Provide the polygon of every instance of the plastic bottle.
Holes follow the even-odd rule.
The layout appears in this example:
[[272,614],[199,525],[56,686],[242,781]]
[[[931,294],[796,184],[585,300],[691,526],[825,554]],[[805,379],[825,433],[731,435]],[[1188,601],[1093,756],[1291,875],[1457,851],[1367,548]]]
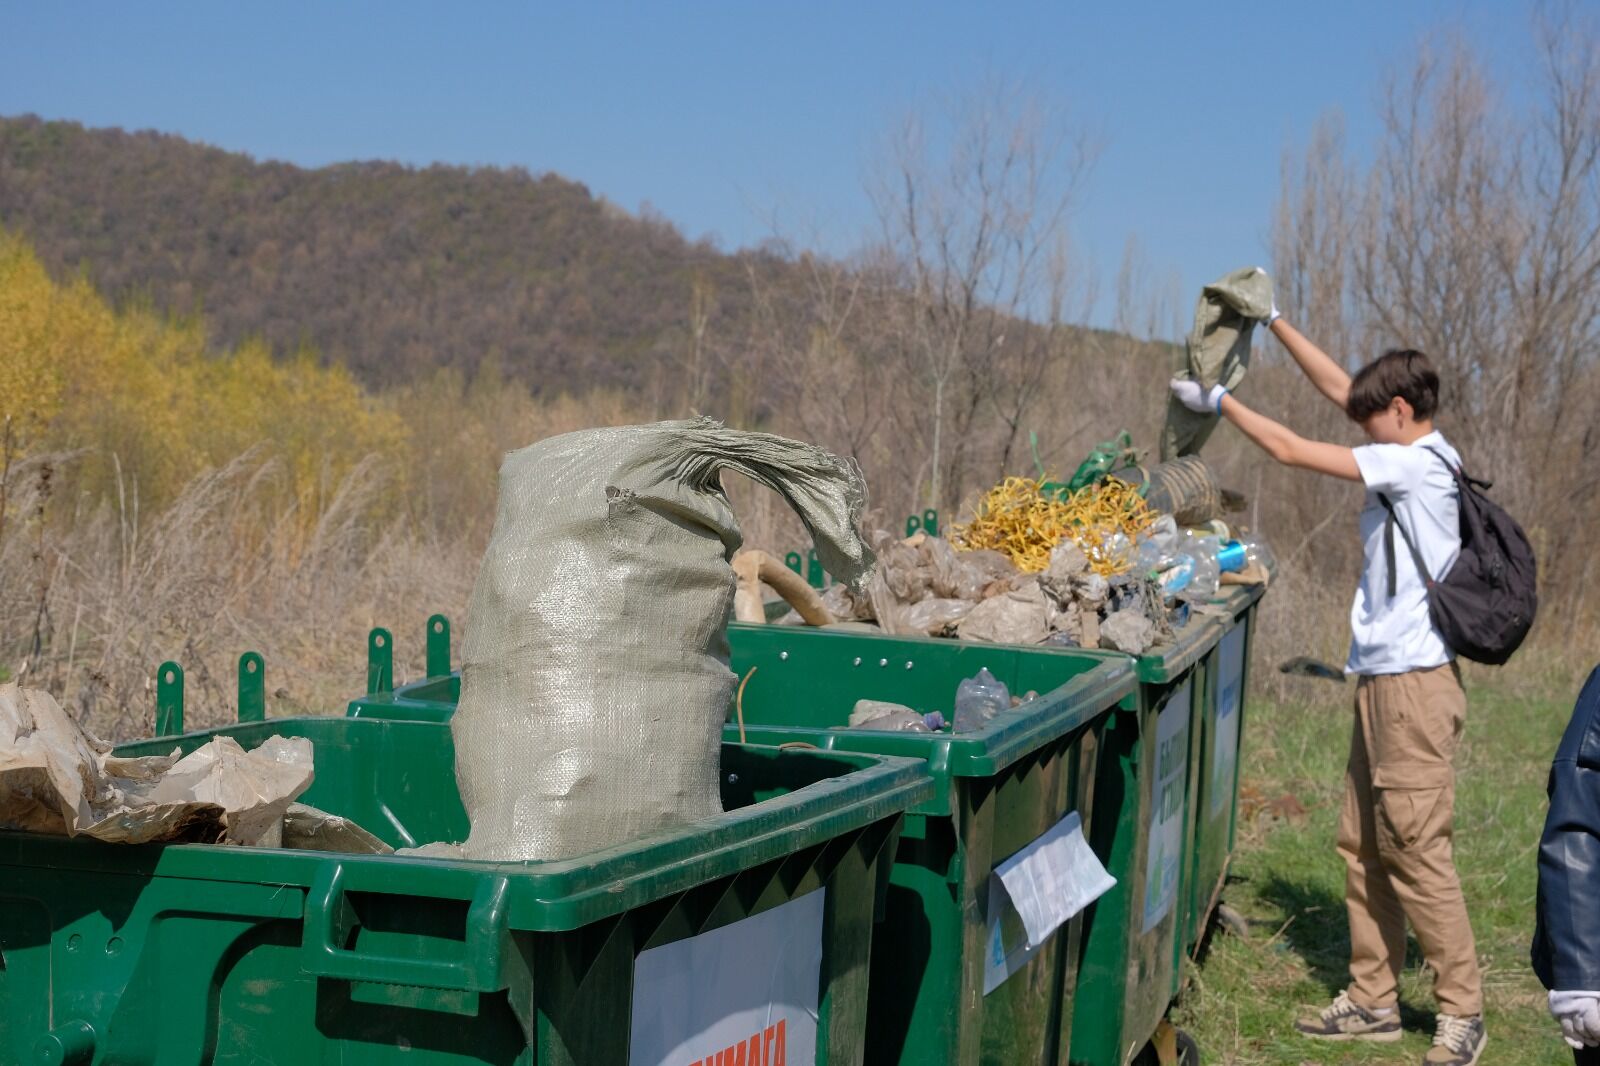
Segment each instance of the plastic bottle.
[[1265,539],[1251,536],[1240,539],[1239,543],[1243,545],[1248,563],[1258,563],[1270,570],[1277,568],[1275,556]]
[[1011,708],[1010,690],[985,668],[980,668],[977,674],[960,682],[956,693],[954,711],[954,732],[966,732],[982,728],[989,720],[1002,711]]
[[1169,558],[1165,567],[1157,572],[1157,578],[1164,598],[1171,599],[1187,589],[1193,581],[1196,573],[1196,559],[1187,553],[1179,553]]
[[1218,556],[1221,545],[1215,535],[1191,535],[1186,536],[1185,552],[1192,556],[1195,562],[1193,579],[1179,593],[1180,597],[1191,603],[1208,601],[1218,592],[1220,571]]

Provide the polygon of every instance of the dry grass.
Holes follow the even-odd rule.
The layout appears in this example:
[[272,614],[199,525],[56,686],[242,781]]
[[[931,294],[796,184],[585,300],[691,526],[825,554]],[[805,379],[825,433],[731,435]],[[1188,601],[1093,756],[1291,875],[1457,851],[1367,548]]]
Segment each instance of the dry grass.
[[[1252,930],[1248,939],[1218,933],[1181,1002],[1176,1020],[1196,1035],[1208,1063],[1251,1066],[1417,1062],[1430,1042],[1435,1008],[1428,978],[1414,947],[1402,985],[1402,1019],[1407,1035],[1401,1046],[1323,1045],[1300,1038],[1291,1031],[1297,1011],[1327,1004],[1347,980],[1348,932],[1343,901],[1343,866],[1333,847],[1350,725],[1350,686],[1301,679],[1291,701],[1254,700],[1244,743],[1238,851],[1226,900],[1246,917]],[[1467,677],[1469,705],[1466,735],[1458,760],[1456,853],[1484,975],[1490,1045],[1485,1062],[1522,1066],[1550,1066],[1571,1061],[1527,960],[1533,920],[1537,843],[1545,812],[1543,785],[1551,757],[1571,709],[1573,686],[1540,684],[1529,672],[1515,681],[1481,672]]]
[[[438,608],[461,612],[476,564],[471,548],[435,544],[398,525],[374,522],[374,505],[386,488],[384,464],[369,459],[346,476],[314,515],[271,506],[281,466],[258,451],[192,479],[171,504],[155,515],[142,514],[131,489],[58,522],[37,521],[38,512],[63,504],[46,498],[47,472],[75,459],[59,456],[37,459],[13,473],[12,514],[35,515],[35,522],[13,521],[0,544],[0,563],[8,574],[29,574],[0,588],[0,625],[10,645],[26,649],[15,673],[54,692],[89,728],[115,740],[149,733],[153,719],[155,666],[168,658],[184,664],[189,725],[204,726],[224,721],[234,712],[237,656],[246,649],[265,655],[271,713],[325,713],[338,710],[363,681],[365,631],[380,623],[420,635],[426,616]],[[420,667],[421,640],[400,642],[397,674]]]

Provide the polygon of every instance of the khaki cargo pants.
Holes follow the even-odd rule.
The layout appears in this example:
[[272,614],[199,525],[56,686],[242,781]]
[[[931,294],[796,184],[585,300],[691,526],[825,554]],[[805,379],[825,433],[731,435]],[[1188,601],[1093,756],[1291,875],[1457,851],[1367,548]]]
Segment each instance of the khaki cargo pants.
[[1347,865],[1347,904],[1351,936],[1351,999],[1365,1008],[1384,1008],[1396,1005],[1398,979],[1404,964],[1408,918],[1426,961],[1436,973],[1435,992],[1442,1013],[1477,1016],[1482,1010],[1481,979],[1463,894],[1453,861],[1452,822],[1455,793],[1453,761],[1464,725],[1465,698],[1454,663],[1435,668],[1359,679],[1338,847]]

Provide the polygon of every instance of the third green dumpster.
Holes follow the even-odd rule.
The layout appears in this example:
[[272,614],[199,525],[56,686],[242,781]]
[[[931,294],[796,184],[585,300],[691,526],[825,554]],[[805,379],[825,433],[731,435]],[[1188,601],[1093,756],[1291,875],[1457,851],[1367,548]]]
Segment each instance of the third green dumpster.
[[1206,658],[1204,669],[1205,700],[1195,717],[1200,733],[1194,843],[1188,893],[1185,947],[1192,953],[1199,947],[1222,891],[1234,847],[1239,776],[1239,755],[1245,709],[1244,702],[1257,604],[1263,591],[1260,587],[1233,586],[1221,600],[1230,615],[1220,623],[1221,639]]
[[1151,1039],[1177,993],[1188,918],[1187,884],[1192,872],[1195,794],[1198,783],[1196,721],[1206,702],[1206,661],[1223,634],[1216,620],[1197,614],[1170,645],[1159,646],[1137,660],[1140,693],[1136,712],[1115,715],[1106,730],[1096,786],[1092,844],[1119,882],[1119,890],[1102,898],[1086,917],[1076,1012],[1096,1024],[1074,1026],[1070,1061],[1085,1066],[1121,1066],[1139,1053]]

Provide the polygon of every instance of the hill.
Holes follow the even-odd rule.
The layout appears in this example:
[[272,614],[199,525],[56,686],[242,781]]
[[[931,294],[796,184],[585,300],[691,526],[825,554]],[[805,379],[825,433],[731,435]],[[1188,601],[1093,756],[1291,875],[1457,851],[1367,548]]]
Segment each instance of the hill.
[[443,365],[469,371],[490,355],[537,390],[631,385],[653,358],[683,348],[696,281],[716,294],[710,329],[729,337],[749,319],[749,269],[782,270],[781,258],[757,253],[727,256],[705,242],[691,243],[666,221],[627,214],[573,181],[523,170],[362,162],[308,169],[213,148],[170,135],[102,129],[26,116],[0,119],[0,227],[25,235],[55,276],[80,270],[112,300],[142,297],[164,311],[203,311],[220,346],[260,337],[281,353],[308,343],[345,364],[370,386],[390,385]]

